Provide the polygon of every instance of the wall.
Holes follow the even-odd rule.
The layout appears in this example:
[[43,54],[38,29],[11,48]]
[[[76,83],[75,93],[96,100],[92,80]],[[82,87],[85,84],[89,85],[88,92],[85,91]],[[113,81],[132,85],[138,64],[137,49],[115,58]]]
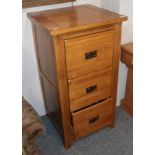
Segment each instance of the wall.
[[[23,43],[22,56],[23,61],[22,70],[23,70],[22,77],[22,93],[25,98],[29,101],[37,112],[41,115],[45,115],[45,110],[43,102],[41,93],[37,67],[34,49],[32,32],[31,28],[31,24],[29,20],[26,15],[29,12],[45,10],[70,6],[73,4],[69,3],[65,3],[63,4],[51,5],[47,6],[37,7],[25,9],[23,9],[22,14],[22,31],[23,36],[22,37]],[[113,11],[117,12],[121,11],[122,12],[127,10],[122,8],[127,4],[124,4],[123,0],[121,4],[119,0],[113,0],[113,2],[113,3],[107,2],[112,0],[77,0],[74,4],[74,5],[85,4],[91,4],[100,7],[105,7],[108,9],[113,9]],[[126,74],[125,66],[121,65],[120,69],[119,78],[118,101],[117,104],[118,106],[120,98],[124,95],[124,93]],[[123,29],[123,38],[124,42],[130,39],[129,36],[126,40],[126,33],[130,34],[131,37],[131,35],[129,32],[129,28],[125,29]],[[112,6],[109,4],[114,4]],[[124,81],[123,85],[122,81]]]

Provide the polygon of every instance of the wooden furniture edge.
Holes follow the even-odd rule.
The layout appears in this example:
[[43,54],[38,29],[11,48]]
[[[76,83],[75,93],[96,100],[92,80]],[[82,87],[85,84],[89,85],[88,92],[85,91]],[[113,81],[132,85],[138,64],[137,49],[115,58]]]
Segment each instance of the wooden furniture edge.
[[126,112],[128,112],[126,113],[130,115],[129,116],[133,117],[133,109],[132,109],[128,106],[124,104],[125,100],[126,99],[122,99],[121,102],[121,108]]
[[45,1],[39,0],[33,0],[29,1],[22,1],[22,7],[23,9],[31,7],[35,7],[47,5],[56,4],[69,2],[73,2],[76,0],[43,0]]
[[57,75],[59,76],[58,83],[59,93],[61,105],[60,105],[61,107],[62,119],[64,135],[64,145],[66,149],[70,148],[72,143],[73,138],[73,133],[70,120],[71,120],[70,112],[69,97],[69,93],[67,81],[68,81],[67,78],[66,66],[66,62],[64,58],[65,56],[64,41],[62,40],[61,39],[60,35],[58,35],[53,37],[54,43],[56,45],[55,48],[55,58],[57,63],[56,64]]
[[[121,46],[121,50],[126,52],[128,54],[132,56],[133,56],[133,42],[128,42],[130,43],[122,44]],[[131,45],[132,47],[132,51],[131,51],[125,47],[127,45]]]
[[[129,43],[123,44],[121,46],[121,53],[122,51],[121,55],[121,59],[122,63],[124,63],[127,67],[128,69],[127,73],[127,77],[128,79],[129,69],[133,70],[133,66],[130,65],[126,63],[126,61],[124,59],[124,55],[129,55],[127,56],[133,57],[133,42],[127,42]],[[133,107],[129,106],[130,105],[125,104],[126,98],[126,94],[125,92],[125,96],[121,101],[121,107],[129,116],[133,117]],[[125,47],[127,46],[132,46],[131,51],[130,51],[129,47]],[[126,90],[127,88],[127,81],[126,83]]]
[[[29,13],[27,14],[28,18],[36,24],[39,24],[40,26],[44,25],[42,26],[47,29],[51,34],[52,35],[54,36],[55,35],[63,34],[73,32],[84,30],[85,30],[98,27],[107,26],[115,24],[119,24],[119,23],[121,24],[122,22],[127,20],[128,18],[127,16],[121,15],[120,17],[116,17],[116,19],[111,21],[105,22],[98,22],[86,24],[78,26],[76,26],[69,28],[62,28],[58,29],[56,26],[56,23],[53,22],[48,20],[48,19],[43,16],[45,21],[46,18],[46,20],[45,24],[40,24],[38,20],[37,22],[37,19],[34,19],[39,15],[40,17],[40,12],[35,12],[33,13]],[[89,8],[93,7],[95,6],[89,5],[80,5],[78,7],[81,6],[85,6]],[[46,22],[48,22],[52,25],[52,29],[51,26],[47,25]],[[52,10],[56,10],[58,9],[54,9]],[[68,8],[70,7],[65,7]],[[78,6],[74,6],[76,7]],[[97,8],[96,6],[95,8]],[[101,7],[100,9],[102,9]]]
[[116,24],[114,28],[114,48],[113,63],[113,67],[112,82],[112,91],[113,107],[113,121],[110,126],[112,129],[115,125],[115,121],[116,105],[117,95],[118,79],[118,73],[119,67],[120,51],[120,47],[121,37],[122,23],[118,24]]

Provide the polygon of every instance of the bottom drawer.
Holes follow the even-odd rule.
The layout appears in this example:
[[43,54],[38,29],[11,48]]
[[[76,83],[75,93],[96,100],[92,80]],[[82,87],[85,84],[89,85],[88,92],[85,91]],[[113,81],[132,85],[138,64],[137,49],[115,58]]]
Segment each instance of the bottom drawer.
[[112,114],[113,109],[112,100],[113,99],[109,98],[106,100],[91,106],[87,108],[74,113],[72,113],[73,120],[74,136],[75,139],[78,139],[92,132],[93,132],[98,129],[104,127],[102,126],[109,125],[112,121]]

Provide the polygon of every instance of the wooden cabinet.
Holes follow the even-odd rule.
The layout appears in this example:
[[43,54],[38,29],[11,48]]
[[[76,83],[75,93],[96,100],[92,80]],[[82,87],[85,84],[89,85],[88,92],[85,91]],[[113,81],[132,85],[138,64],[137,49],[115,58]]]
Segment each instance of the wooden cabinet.
[[133,114],[133,43],[128,43],[123,45],[122,45],[121,49],[122,49],[121,59],[123,63],[125,63],[128,68],[127,80],[126,84],[126,88],[125,97],[122,101],[122,107],[131,117]]
[[29,13],[28,16],[31,20],[32,24],[36,55],[38,64],[38,68],[42,92],[48,116],[55,126],[63,139],[65,148],[69,148],[73,141],[87,135],[105,126],[114,127],[117,87],[118,69],[120,53],[121,26],[123,21],[127,20],[127,17],[89,5],[77,6],[53,10],[49,10],[40,12]]

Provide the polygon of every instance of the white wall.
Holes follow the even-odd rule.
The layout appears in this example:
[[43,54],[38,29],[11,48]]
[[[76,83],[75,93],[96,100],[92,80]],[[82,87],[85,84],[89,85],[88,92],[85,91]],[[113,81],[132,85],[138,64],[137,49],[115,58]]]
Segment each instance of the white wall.
[[[31,24],[29,20],[26,15],[28,12],[39,11],[44,10],[57,8],[71,6],[71,3],[64,3],[66,4],[61,4],[53,5],[38,7],[23,9],[22,14],[23,18],[22,19],[23,25],[22,23],[23,38],[22,36],[23,42],[23,54],[22,52],[23,60],[23,71],[22,76],[23,84],[22,92],[23,90],[23,95],[31,104],[40,115],[45,115],[45,110],[43,102],[41,93],[39,80],[38,75],[37,67],[34,49],[33,39],[32,35]],[[127,11],[124,7],[127,7],[125,3],[123,2],[125,1],[129,2],[131,0],[124,0],[120,2],[122,0],[77,0],[74,4],[74,5],[85,4],[91,4],[100,7],[104,7],[111,10],[111,9],[116,12],[119,12],[124,13],[128,15],[130,11],[130,8],[128,12]],[[118,100],[117,105],[119,105],[119,101],[120,99],[124,94],[125,85],[126,73],[126,68],[122,64],[120,68],[119,79]],[[127,26],[123,29],[123,42],[127,41],[131,39],[131,34],[129,33],[133,30],[131,28],[132,19],[128,25],[128,29]],[[126,34],[130,34],[130,36],[126,37]],[[114,1],[112,2],[114,3],[109,3],[109,1]],[[105,1],[108,1],[108,2],[105,3]]]

